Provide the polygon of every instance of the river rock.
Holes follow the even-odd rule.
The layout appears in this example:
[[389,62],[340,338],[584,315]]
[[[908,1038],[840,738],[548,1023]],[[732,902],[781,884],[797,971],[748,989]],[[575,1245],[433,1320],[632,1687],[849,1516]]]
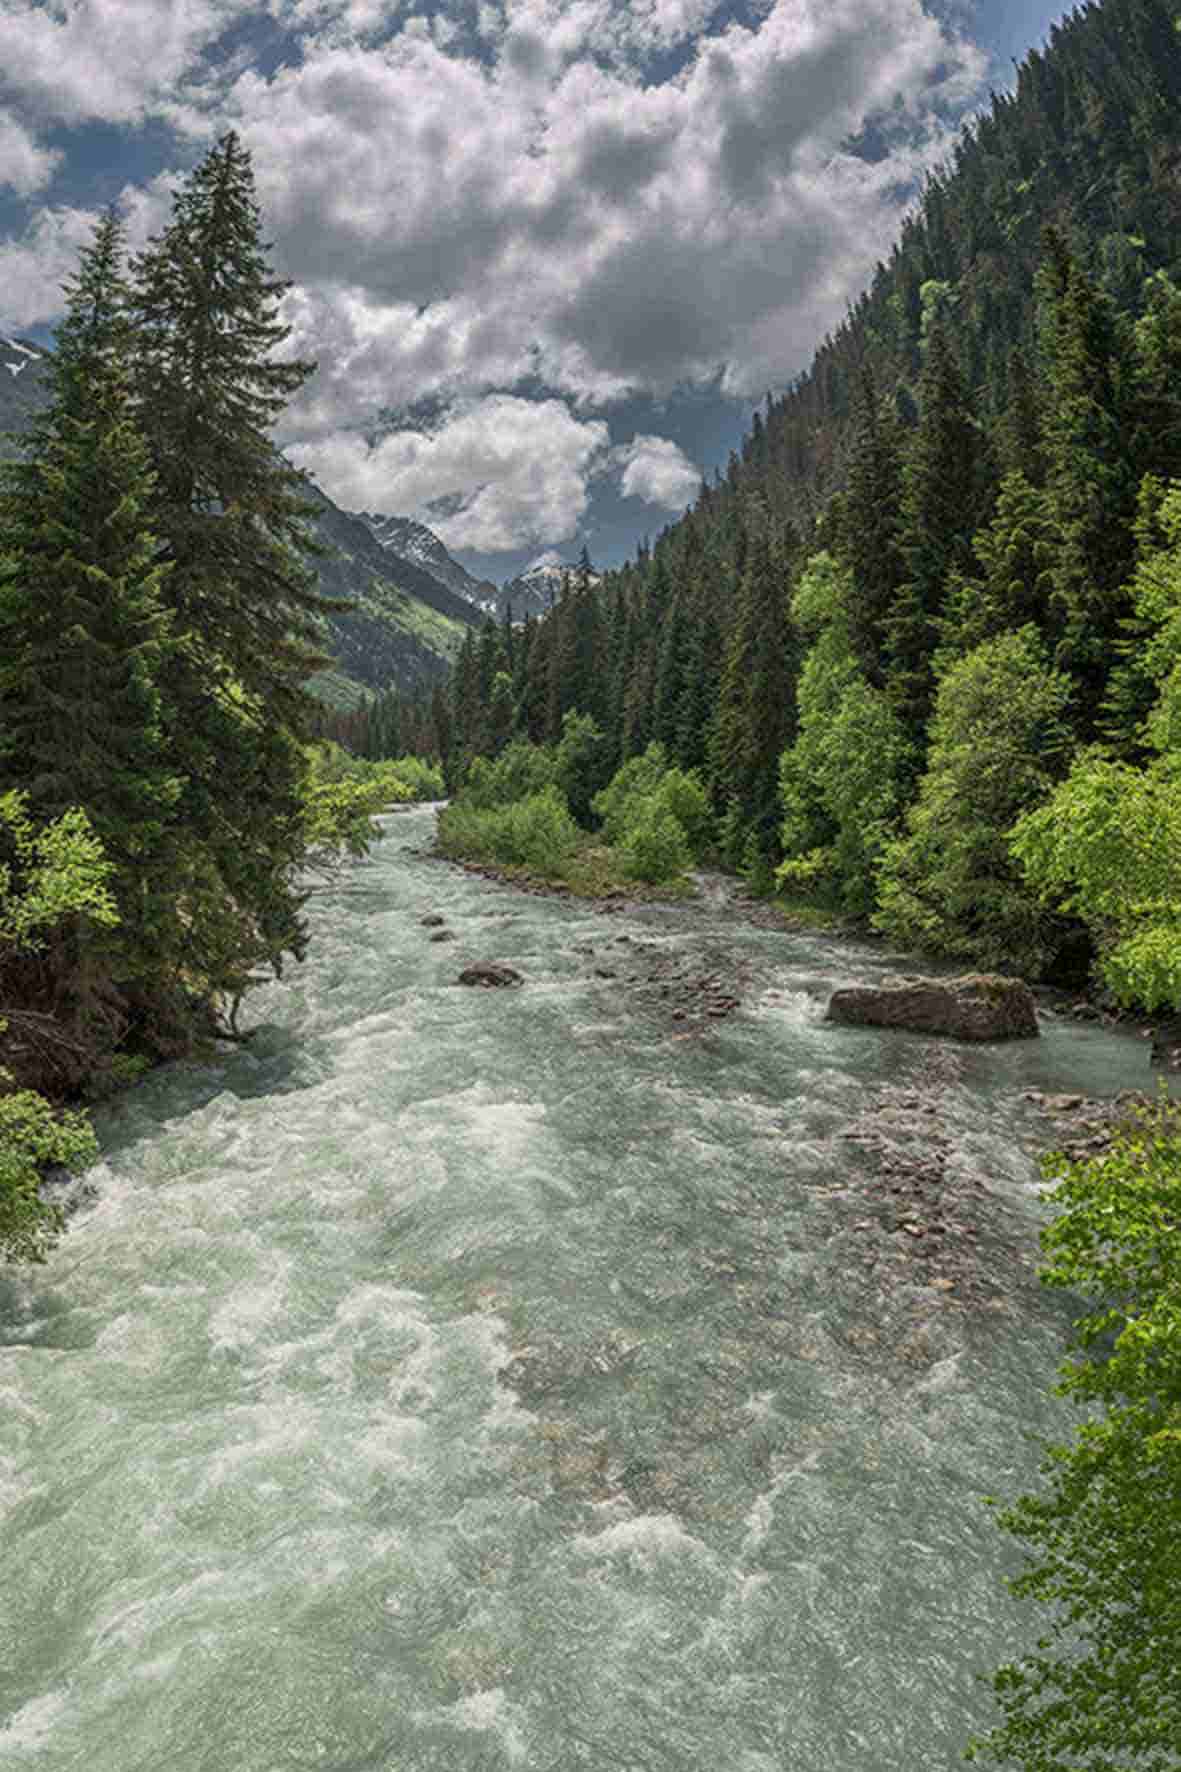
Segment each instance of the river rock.
[[481,962],[465,968],[459,975],[457,982],[463,985],[488,988],[517,986],[523,983],[523,977],[511,967],[495,963]]
[[937,1034],[975,1042],[1039,1036],[1034,997],[1024,980],[989,974],[975,974],[947,979],[920,977],[889,978],[880,986],[853,987],[834,992],[827,1011],[828,1020],[847,1025],[868,1025]]

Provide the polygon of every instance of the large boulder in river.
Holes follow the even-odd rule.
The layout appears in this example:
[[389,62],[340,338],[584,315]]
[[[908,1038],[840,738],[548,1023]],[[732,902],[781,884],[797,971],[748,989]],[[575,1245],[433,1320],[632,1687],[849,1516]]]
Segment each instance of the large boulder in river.
[[467,967],[459,974],[458,983],[469,986],[489,988],[518,986],[523,983],[522,976],[511,967],[497,963],[481,962]]
[[1039,1031],[1034,998],[1027,984],[1019,979],[989,974],[974,974],[953,978],[905,977],[889,978],[880,986],[836,990],[829,1003],[827,1019],[847,1025],[868,1025],[944,1035],[963,1040],[987,1041],[1038,1036]]

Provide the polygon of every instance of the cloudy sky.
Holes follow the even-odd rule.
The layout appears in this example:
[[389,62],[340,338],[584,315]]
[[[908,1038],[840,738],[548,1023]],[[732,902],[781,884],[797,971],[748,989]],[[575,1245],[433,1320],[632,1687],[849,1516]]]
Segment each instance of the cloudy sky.
[[283,421],[282,444],[345,508],[421,517],[469,567],[500,580],[540,556],[574,557],[585,541],[596,563],[613,564],[678,514],[747,428],[753,405],[796,375],[889,250],[902,208],[968,116],[1065,9],[1046,0],[445,0],[0,0],[0,330],[50,343],[64,279],[102,206],[118,201],[136,246],[167,223],[174,184],[229,126],[249,145],[275,267],[295,282],[286,303],[295,349],[321,366]]

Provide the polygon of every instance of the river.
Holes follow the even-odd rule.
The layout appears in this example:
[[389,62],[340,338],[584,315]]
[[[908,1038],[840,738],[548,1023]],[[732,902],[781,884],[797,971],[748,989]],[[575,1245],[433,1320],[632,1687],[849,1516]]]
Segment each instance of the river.
[[[427,858],[431,812],[388,817],[386,841],[313,898],[310,960],[248,999],[252,1043],[205,1064],[166,1066],[100,1114],[95,1191],[46,1267],[0,1283],[0,1766],[50,1772],[950,1772],[992,1703],[974,1677],[1013,1650],[1029,1627],[1002,1585],[1014,1557],[979,1498],[1029,1485],[1038,1436],[1063,1429],[1062,1406],[1048,1395],[1070,1308],[1037,1287],[1037,1150],[1048,1130],[1023,1088],[1109,1092],[1150,1082],[1143,1041],[1051,1018],[1039,1042],[975,1048],[823,1023],[828,991],[898,964],[884,949],[746,926],[724,902],[607,915],[586,904],[525,896]],[[692,964],[705,943],[750,980],[739,1012],[688,1032],[630,982],[648,954]],[[516,966],[527,982],[515,991],[458,988],[460,965],[489,958]],[[432,943],[420,917],[439,912],[457,939]]]

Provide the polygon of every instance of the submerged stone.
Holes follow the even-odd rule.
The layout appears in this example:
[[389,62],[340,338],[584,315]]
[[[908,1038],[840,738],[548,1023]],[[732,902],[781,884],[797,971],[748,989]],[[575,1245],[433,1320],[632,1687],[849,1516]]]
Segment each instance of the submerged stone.
[[826,1019],[846,1025],[868,1025],[937,1034],[974,1041],[1037,1037],[1039,1033],[1035,1001],[1028,985],[1023,980],[992,974],[974,974],[948,979],[913,977],[888,979],[882,986],[845,988],[832,993]]
[[523,977],[512,968],[505,965],[484,962],[474,964],[464,969],[459,975],[457,982],[463,985],[488,988],[517,986],[523,983]]

